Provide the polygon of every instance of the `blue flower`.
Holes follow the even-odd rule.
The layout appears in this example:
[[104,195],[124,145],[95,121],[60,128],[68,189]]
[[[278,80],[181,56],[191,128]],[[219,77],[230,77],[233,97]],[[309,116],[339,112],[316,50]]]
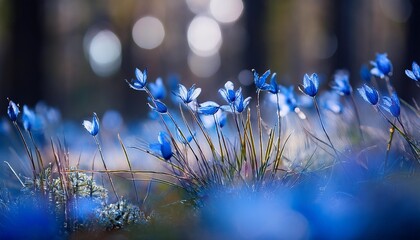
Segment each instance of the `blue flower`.
[[169,139],[170,138],[166,132],[159,132],[158,139],[158,143],[152,144],[151,143],[150,148],[154,151],[159,152],[164,159],[167,160],[168,160],[172,157],[173,153],[172,152],[171,143]]
[[299,90],[303,92],[305,94],[311,97],[315,97],[318,91],[319,84],[318,75],[315,73],[314,73],[310,76],[310,78],[308,74],[305,74],[303,80],[303,85],[301,84],[299,84]]
[[400,115],[400,102],[398,97],[396,93],[394,92],[391,96],[391,97],[384,96],[383,99],[383,108],[393,115],[394,117],[398,118]]
[[33,127],[36,123],[36,117],[35,113],[31,110],[25,105],[23,107],[23,113],[22,117],[23,125],[26,131],[31,131]]
[[216,114],[216,113],[220,108],[220,106],[216,103],[212,101],[206,101],[206,102],[199,104],[197,111],[199,114],[208,115],[212,115]]
[[350,95],[352,91],[352,88],[349,82],[349,76],[348,72],[341,70],[339,71],[337,71],[334,76],[334,80],[332,84],[331,85],[332,89],[336,91],[338,94],[343,95]]
[[405,73],[408,77],[417,82],[418,85],[420,81],[420,69],[419,65],[415,62],[413,62],[412,65],[412,70],[405,70]]
[[391,61],[387,58],[387,54],[385,53],[381,54],[376,54],[376,58],[375,61],[371,61],[371,63],[373,67],[371,70],[371,74],[378,77],[383,78],[386,76],[388,76],[392,75],[392,65]]
[[257,73],[255,69],[252,70],[254,77],[254,82],[257,89],[262,90],[267,90],[267,89],[269,86],[266,82],[267,77],[270,75],[271,71],[269,70],[268,70],[260,77],[258,73]]
[[375,105],[378,103],[379,99],[379,94],[377,90],[372,87],[370,87],[366,84],[365,83],[362,87],[357,89],[359,93],[363,98],[364,100],[373,105]]
[[151,83],[149,84],[149,88],[150,92],[155,99],[164,99],[166,96],[166,91],[163,82],[161,78],[158,78],[155,83]]
[[84,120],[82,124],[85,128],[92,136],[96,136],[98,134],[99,130],[99,123],[98,118],[95,112],[94,111],[92,121]]
[[188,135],[187,137],[184,133],[184,138],[182,135],[180,131],[178,129],[176,132],[176,136],[179,142],[185,145],[186,145],[191,142],[196,135],[196,134],[194,131],[192,135]]
[[127,79],[126,81],[132,89],[137,90],[143,90],[147,83],[147,69],[145,69],[142,73],[137,67],[135,70],[136,79],[132,79],[130,83]]
[[280,92],[280,88],[279,85],[276,80],[276,75],[277,77],[276,73],[273,73],[271,77],[270,83],[266,88],[266,90],[273,94],[276,94]]
[[371,74],[369,69],[367,65],[362,65],[360,69],[360,77],[366,82],[370,82],[371,80]]
[[9,103],[7,111],[9,118],[14,122],[16,122],[19,114],[20,112],[19,108],[18,107],[14,102],[10,100]]
[[227,116],[226,112],[222,111],[220,111],[220,114],[218,116],[216,115],[217,120],[220,128],[222,128],[226,125],[227,121]]
[[225,83],[224,88],[219,89],[219,91],[218,91],[227,103],[230,104],[234,103],[236,99],[241,93],[241,88],[240,88],[235,92],[234,88],[234,84],[230,81],[229,81]]
[[167,113],[168,109],[166,105],[162,102],[159,100],[152,100],[152,102],[153,102],[155,106],[154,106],[149,103],[148,104],[151,109],[159,113],[163,114]]
[[249,103],[251,99],[251,97],[247,97],[245,100],[242,95],[242,93],[235,101],[234,107],[236,112],[238,113],[242,113],[245,110]]
[[187,90],[185,86],[181,84],[179,84],[178,87],[179,87],[178,92],[174,92],[174,94],[180,98],[185,104],[187,104],[193,101],[199,96],[201,92],[201,88],[195,88],[195,85],[193,85]]
[[343,111],[343,105],[340,103],[338,95],[333,93],[334,92],[326,92],[321,96],[322,98],[322,103],[321,103],[324,108],[336,114],[341,114]]

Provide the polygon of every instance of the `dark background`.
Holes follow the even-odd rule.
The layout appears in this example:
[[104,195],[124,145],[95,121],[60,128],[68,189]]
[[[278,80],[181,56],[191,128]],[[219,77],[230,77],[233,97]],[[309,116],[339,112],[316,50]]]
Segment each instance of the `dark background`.
[[[353,86],[360,84],[359,69],[362,64],[369,64],[377,52],[387,52],[395,67],[392,81],[401,97],[408,99],[417,96],[415,86],[404,74],[405,69],[410,68],[413,60],[420,61],[419,45],[420,1],[398,0],[356,0],[350,1],[338,0],[286,0],[244,1],[244,9],[239,19],[234,23],[220,24],[223,40],[219,53],[221,64],[217,71],[209,77],[199,77],[191,71],[187,63],[190,50],[186,39],[187,27],[196,14],[189,9],[187,2],[192,0],[123,1],[113,0],[104,1],[64,0],[0,0],[0,96],[2,109],[6,112],[7,96],[19,103],[33,106],[40,100],[59,108],[65,118],[76,119],[87,116],[94,110],[100,114],[109,109],[116,109],[128,118],[145,116],[146,102],[144,96],[129,89],[123,80],[133,77],[134,67],[148,68],[150,82],[161,76],[166,82],[172,73],[177,73],[186,85],[196,83],[205,89],[201,97],[203,101],[209,99],[220,101],[215,95],[217,90],[227,80],[238,82],[238,74],[245,69],[256,69],[261,72],[269,68],[279,73],[281,84],[295,84],[301,80],[304,73],[318,72],[323,78],[325,87],[336,69],[347,68],[350,72]],[[93,29],[108,29],[118,37],[121,43],[121,63],[115,72],[101,77],[93,71],[83,45],[87,35]],[[152,50],[142,49],[135,44],[131,35],[134,24],[140,17],[151,15],[161,20],[165,29],[165,37],[161,45]],[[212,17],[205,9],[201,14]],[[205,3],[211,0],[200,0]]]

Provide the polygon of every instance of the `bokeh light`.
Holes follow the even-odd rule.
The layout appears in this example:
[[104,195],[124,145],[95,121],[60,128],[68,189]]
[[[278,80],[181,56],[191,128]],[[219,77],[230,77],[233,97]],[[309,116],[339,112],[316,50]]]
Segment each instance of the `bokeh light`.
[[200,77],[205,78],[210,77],[216,73],[220,67],[221,63],[220,55],[218,53],[208,56],[199,56],[191,52],[190,53],[188,57],[188,65],[192,73],[198,77]]
[[209,6],[210,0],[186,0],[186,3],[190,11],[196,14],[199,14],[207,11]]
[[188,28],[187,37],[189,46],[194,53],[200,56],[210,56],[215,54],[219,49],[222,43],[222,37],[221,30],[217,22],[209,17],[203,16],[196,16],[191,22]]
[[117,36],[113,32],[109,30],[103,30],[96,33],[91,40],[88,46],[89,61],[92,69],[97,75],[102,77],[109,76],[116,72],[120,68],[121,62],[121,43]]
[[147,16],[140,19],[134,24],[132,32],[132,36],[135,43],[140,47],[146,49],[153,49],[159,46],[163,42],[165,35],[165,30],[163,25],[161,21],[153,16]]
[[235,21],[241,16],[244,6],[242,0],[228,0],[230,1],[222,0],[212,0],[209,7],[212,15],[216,20],[222,23],[230,23]]

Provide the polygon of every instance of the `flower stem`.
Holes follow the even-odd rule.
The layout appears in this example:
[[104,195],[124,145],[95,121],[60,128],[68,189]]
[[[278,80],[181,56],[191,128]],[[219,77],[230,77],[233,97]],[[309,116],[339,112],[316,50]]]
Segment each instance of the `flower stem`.
[[319,106],[318,105],[315,96],[313,99],[316,110],[317,113],[321,124],[321,126],[329,142],[329,143],[331,146],[337,158],[337,160],[339,159],[339,155],[332,142],[326,130],[320,114]]
[[106,172],[108,177],[113,191],[119,203],[120,199],[117,193],[112,179],[108,171],[104,158],[101,146],[97,137],[98,136],[93,136],[97,145],[98,149],[100,153],[100,156],[104,166],[104,168]]

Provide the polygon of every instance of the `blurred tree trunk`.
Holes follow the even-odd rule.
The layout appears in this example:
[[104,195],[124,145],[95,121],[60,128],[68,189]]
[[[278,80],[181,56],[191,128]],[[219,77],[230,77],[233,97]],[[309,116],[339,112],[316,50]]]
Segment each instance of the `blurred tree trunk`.
[[44,5],[42,0],[36,0],[16,1],[12,0],[11,3],[11,42],[6,56],[9,60],[6,64],[6,80],[8,83],[10,91],[7,93],[9,97],[21,103],[32,105],[43,98],[43,93],[44,89],[43,82],[43,60],[42,55],[44,43],[43,14],[43,9]]

